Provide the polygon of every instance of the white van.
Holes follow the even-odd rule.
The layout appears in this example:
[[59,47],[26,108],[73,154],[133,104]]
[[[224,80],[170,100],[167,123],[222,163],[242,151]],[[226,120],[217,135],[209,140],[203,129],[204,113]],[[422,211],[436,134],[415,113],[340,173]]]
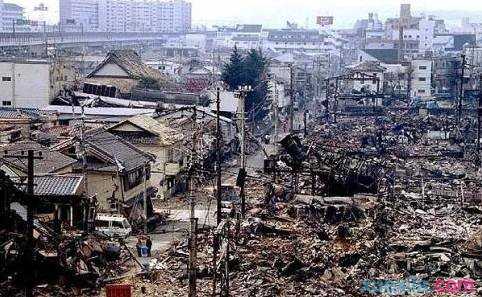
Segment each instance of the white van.
[[100,233],[104,234],[110,237],[127,237],[131,234],[132,230],[131,226],[127,219],[123,216],[118,214],[104,214],[100,213],[96,215],[95,224],[95,230]]

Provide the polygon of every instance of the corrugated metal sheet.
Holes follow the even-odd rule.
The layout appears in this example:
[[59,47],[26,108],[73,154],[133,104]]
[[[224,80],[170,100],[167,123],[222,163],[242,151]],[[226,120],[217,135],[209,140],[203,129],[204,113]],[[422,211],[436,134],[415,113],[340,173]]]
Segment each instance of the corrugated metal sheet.
[[35,183],[34,190],[34,195],[45,196],[71,196],[76,195],[79,187],[83,180],[83,176],[74,176],[70,175],[66,176],[51,176],[43,176],[35,177],[34,182]]

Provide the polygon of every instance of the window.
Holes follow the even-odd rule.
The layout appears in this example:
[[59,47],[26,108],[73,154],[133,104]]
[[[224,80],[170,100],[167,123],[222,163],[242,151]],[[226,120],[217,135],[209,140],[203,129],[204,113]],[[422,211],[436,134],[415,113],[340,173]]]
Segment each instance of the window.
[[11,81],[11,77],[2,77],[2,81],[4,82],[9,81]]
[[106,221],[99,220],[95,221],[95,226],[99,228],[105,228],[109,227],[109,222],[107,221]]
[[423,82],[426,81],[426,77],[419,77],[419,81]]
[[117,228],[124,228],[123,223],[122,225],[122,221],[112,221],[112,227]]
[[11,106],[11,104],[12,106],[11,101],[2,101],[2,106]]
[[427,70],[427,66],[419,66],[419,70]]
[[419,88],[418,93],[424,94],[422,93],[425,93],[425,90],[420,89]]
[[113,211],[116,211],[118,207],[117,202],[113,201],[114,202],[111,202],[109,206],[111,207],[109,208]]

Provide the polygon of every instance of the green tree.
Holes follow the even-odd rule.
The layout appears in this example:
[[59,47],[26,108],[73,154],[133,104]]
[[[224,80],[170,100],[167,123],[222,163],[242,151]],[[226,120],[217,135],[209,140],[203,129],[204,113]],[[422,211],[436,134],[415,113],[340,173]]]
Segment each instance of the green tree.
[[222,74],[222,80],[228,85],[230,90],[234,91],[240,86],[250,86],[254,89],[246,98],[245,109],[251,120],[263,118],[266,114],[266,98],[269,92],[266,74],[268,62],[260,50],[250,50],[245,57],[241,55],[236,47],[235,47],[228,63],[224,66]]
[[230,58],[230,63],[225,64],[222,72],[222,80],[228,85],[230,90],[234,90],[244,83],[244,59],[238,50],[236,46],[235,46]]
[[268,84],[266,72],[267,70],[268,62],[260,50],[251,49],[248,53],[247,57],[246,57],[244,66],[246,79],[245,84],[253,87],[253,91],[248,96],[246,100],[246,110],[249,114],[250,120],[262,119],[267,113],[266,99],[269,91],[268,88]]

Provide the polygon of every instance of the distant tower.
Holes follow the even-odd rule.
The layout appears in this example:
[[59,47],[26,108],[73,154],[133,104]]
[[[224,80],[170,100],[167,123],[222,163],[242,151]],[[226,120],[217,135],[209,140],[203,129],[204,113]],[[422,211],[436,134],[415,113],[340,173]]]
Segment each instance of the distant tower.
[[401,4],[400,11],[400,18],[408,19],[411,18],[411,5],[409,4]]
[[401,4],[400,11],[399,26],[399,46],[398,59],[400,64],[403,61],[404,57],[405,44],[404,39],[404,30],[409,24],[411,17],[411,8],[410,4]]

